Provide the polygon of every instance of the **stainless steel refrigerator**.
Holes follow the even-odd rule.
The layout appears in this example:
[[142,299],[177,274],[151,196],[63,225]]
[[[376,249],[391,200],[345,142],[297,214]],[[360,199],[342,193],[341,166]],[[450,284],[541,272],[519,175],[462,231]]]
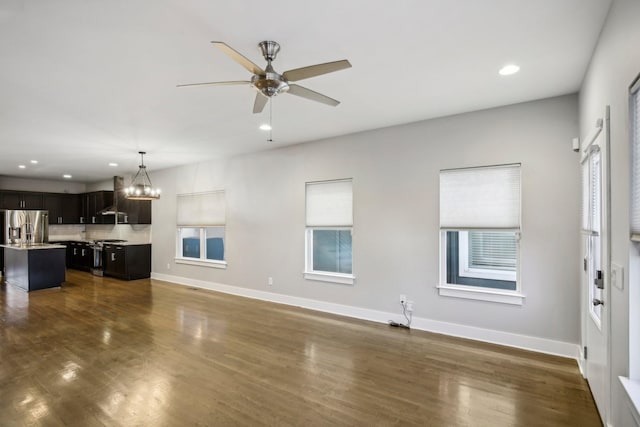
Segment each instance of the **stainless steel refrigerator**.
[[3,214],[4,224],[2,224],[2,241],[6,244],[15,244],[30,245],[35,244],[48,243],[48,211],[38,210],[6,210]]

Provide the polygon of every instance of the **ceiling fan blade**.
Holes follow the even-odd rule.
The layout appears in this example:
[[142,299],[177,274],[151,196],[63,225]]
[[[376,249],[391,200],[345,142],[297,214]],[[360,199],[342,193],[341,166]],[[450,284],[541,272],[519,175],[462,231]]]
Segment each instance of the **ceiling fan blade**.
[[337,71],[352,67],[348,60],[341,60],[337,61],[314,65],[286,71],[281,75],[289,81],[297,81],[308,78]]
[[261,75],[265,75],[265,71],[260,67],[244,56],[223,42],[214,41],[210,42],[213,44],[249,71],[254,74]]
[[340,104],[340,101],[338,101],[329,97],[296,84],[289,84],[289,89],[287,93],[302,97],[310,100],[326,104],[332,106],[336,106]]
[[266,104],[269,100],[270,99],[258,92],[255,99],[253,111],[254,114],[262,112]]
[[180,84],[175,87],[179,87],[194,86],[211,85],[213,86],[234,85],[238,85],[249,84],[252,82],[248,81],[225,81],[223,82],[208,82],[200,83],[184,84]]

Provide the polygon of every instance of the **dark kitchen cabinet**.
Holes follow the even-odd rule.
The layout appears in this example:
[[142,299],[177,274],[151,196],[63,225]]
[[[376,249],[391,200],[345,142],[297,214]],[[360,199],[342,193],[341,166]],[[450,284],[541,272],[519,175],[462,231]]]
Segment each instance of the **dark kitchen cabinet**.
[[67,266],[70,268],[87,271],[91,269],[93,261],[93,250],[89,243],[72,241],[67,244]]
[[48,193],[43,195],[43,208],[48,211],[49,224],[62,224],[62,198],[60,194],[52,193]]
[[[135,225],[136,224],[151,224],[151,200],[127,200],[123,190],[116,190],[115,195],[117,209],[120,213],[118,216],[118,223],[129,224]],[[124,184],[115,184],[114,187],[117,189]]]
[[77,194],[64,194],[62,198],[63,203],[62,206],[62,214],[63,224],[80,224],[81,202],[80,204],[81,195]]
[[49,224],[78,224],[80,221],[80,195],[76,194],[54,193],[45,193],[43,197],[44,207],[49,213]]
[[43,193],[35,192],[4,191],[0,193],[1,207],[4,209],[23,209],[36,210],[43,209]]
[[125,200],[121,202],[119,199],[118,210],[125,213],[119,217],[118,222],[121,223],[136,225],[134,224],[151,224],[151,201]]
[[97,191],[83,194],[81,200],[81,210],[80,223],[85,224],[115,224],[115,215],[103,215],[99,212],[109,207],[113,206],[113,191]]
[[104,253],[104,275],[114,277],[125,280],[133,280],[145,278],[149,278],[151,269],[151,244],[132,245],[106,244],[103,249]]

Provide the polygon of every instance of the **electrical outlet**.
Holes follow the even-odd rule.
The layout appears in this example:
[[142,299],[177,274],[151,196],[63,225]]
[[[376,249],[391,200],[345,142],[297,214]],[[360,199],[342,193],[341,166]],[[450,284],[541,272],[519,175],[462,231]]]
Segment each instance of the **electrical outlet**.
[[268,285],[271,286],[273,285],[273,279],[272,277],[268,277]]
[[404,294],[400,294],[400,298],[399,299],[401,304],[404,304],[407,300],[406,295]]
[[407,303],[406,310],[409,312],[413,312],[413,301],[408,301]]

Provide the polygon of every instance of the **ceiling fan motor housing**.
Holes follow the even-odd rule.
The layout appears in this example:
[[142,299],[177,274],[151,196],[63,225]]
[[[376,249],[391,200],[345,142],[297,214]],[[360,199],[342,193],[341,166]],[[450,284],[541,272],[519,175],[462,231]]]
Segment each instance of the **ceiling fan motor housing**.
[[289,85],[280,74],[274,72],[270,72],[268,68],[264,76],[256,75],[252,76],[251,83],[257,89],[264,95],[268,97],[276,96],[280,93],[288,91]]
[[276,72],[272,67],[271,63],[276,57],[280,49],[280,45],[274,41],[262,41],[259,45],[263,56],[268,63],[264,75],[254,74],[251,80],[251,84],[261,92],[264,96],[269,97],[275,96],[280,93],[288,91],[289,87],[288,83],[284,77]]

